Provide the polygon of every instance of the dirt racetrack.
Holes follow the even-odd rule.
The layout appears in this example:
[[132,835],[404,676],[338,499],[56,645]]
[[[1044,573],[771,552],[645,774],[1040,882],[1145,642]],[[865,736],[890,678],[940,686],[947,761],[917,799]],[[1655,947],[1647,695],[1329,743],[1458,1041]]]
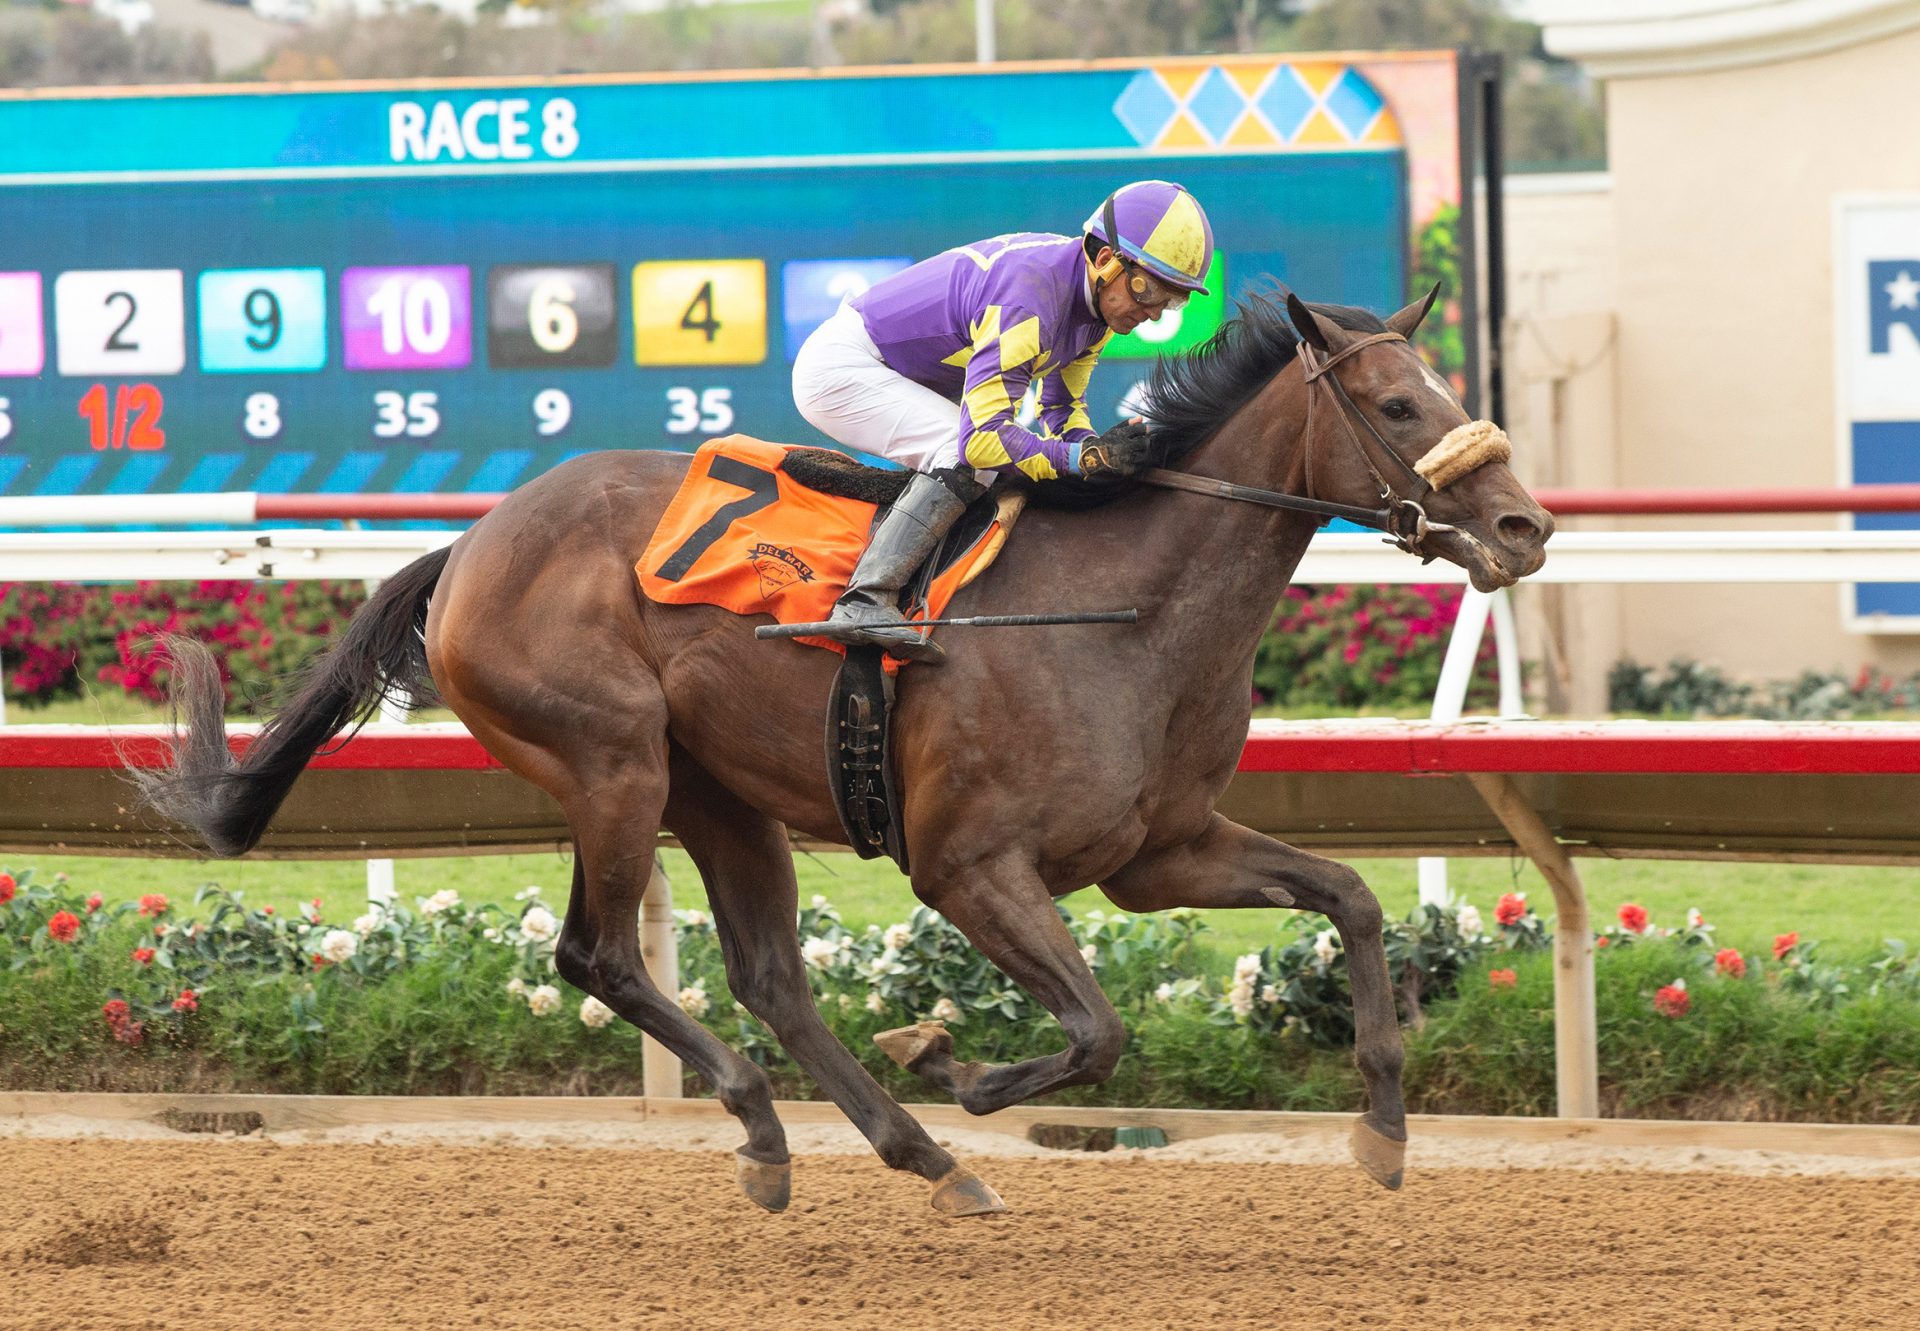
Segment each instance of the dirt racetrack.
[[477,1146],[418,1140],[300,1142],[168,1137],[155,1131],[136,1139],[0,1136],[8,1222],[0,1232],[0,1326],[10,1331],[273,1328],[887,1328],[1405,1328],[1890,1328],[1920,1328],[1920,1178],[1901,1166],[1866,1176],[1792,1176],[1612,1169],[1414,1168],[1402,1193],[1385,1193],[1351,1167],[1158,1153],[1042,1154],[1020,1142],[1009,1159],[967,1155],[1016,1208],[1006,1217],[941,1222],[926,1206],[923,1187],[861,1155],[798,1154],[793,1209],[781,1217],[755,1211],[733,1188],[731,1155],[705,1138],[692,1149],[531,1145],[497,1137]]

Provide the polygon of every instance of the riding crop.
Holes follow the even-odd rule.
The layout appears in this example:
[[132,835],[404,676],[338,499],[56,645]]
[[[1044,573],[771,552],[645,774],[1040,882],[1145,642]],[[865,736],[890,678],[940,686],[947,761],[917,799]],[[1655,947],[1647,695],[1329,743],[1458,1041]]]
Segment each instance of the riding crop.
[[[1118,611],[1025,615],[979,616],[908,621],[906,626],[916,629],[943,627],[1027,627],[1096,624],[1130,624],[1138,622],[1139,612],[1136,608]],[[755,639],[776,639],[826,635],[845,626],[823,621],[807,623],[762,625],[754,629]]]

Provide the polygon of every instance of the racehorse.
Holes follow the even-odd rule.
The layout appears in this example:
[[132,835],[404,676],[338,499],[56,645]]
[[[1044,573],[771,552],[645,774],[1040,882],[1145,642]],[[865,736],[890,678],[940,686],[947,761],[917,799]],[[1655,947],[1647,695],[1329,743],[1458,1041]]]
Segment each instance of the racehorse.
[[[754,620],[714,607],[655,604],[637,590],[635,564],[689,465],[686,454],[630,451],[581,455],[521,486],[454,542],[385,581],[332,648],[291,681],[285,702],[238,760],[226,746],[220,681],[207,654],[177,643],[171,688],[184,720],[167,768],[133,773],[152,809],[190,827],[219,856],[249,850],[316,749],[392,695],[442,698],[493,756],[559,802],[574,841],[572,891],[553,959],[560,975],[660,1041],[701,1074],[747,1131],[737,1164],[742,1191],[770,1211],[788,1204],[792,1166],[765,1072],[719,1041],[652,984],[641,963],[636,921],[662,827],[677,835],[703,876],[733,992],[860,1129],[886,1164],[929,1181],[934,1209],[953,1216],[1005,1209],[995,1192],[932,1140],[830,1032],[813,1005],[799,945],[789,831],[844,842],[823,760],[824,705],[840,659],[814,647],[754,640]],[[1283,906],[1326,914],[1346,949],[1367,1107],[1352,1131],[1355,1158],[1380,1183],[1400,1186],[1405,1147],[1402,1052],[1377,900],[1354,869],[1258,835],[1214,812],[1247,738],[1254,652],[1320,517],[1262,504],[1124,483],[1107,503],[1074,511],[1032,506],[995,566],[956,597],[949,613],[1140,608],[1137,626],[1087,625],[951,638],[945,667],[906,670],[899,682],[893,732],[913,890],[1058,1019],[1067,1048],[1007,1066],[959,1060],[944,1028],[928,1022],[880,1037],[889,1055],[978,1115],[1112,1074],[1126,1035],[1053,902],[1090,883],[1126,912]],[[1219,481],[1357,506],[1387,503],[1401,545],[1463,566],[1482,591],[1508,585],[1541,566],[1553,523],[1499,456],[1433,490],[1411,464],[1468,421],[1456,397],[1407,343],[1434,296],[1389,316],[1286,299],[1248,298],[1208,345],[1155,368],[1147,408],[1166,467],[1211,493]]]

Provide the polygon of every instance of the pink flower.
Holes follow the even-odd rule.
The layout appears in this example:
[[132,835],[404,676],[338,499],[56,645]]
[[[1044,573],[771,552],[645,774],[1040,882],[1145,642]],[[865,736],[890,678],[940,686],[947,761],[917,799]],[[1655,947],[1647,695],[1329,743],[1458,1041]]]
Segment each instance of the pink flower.
[[1512,989],[1516,987],[1517,981],[1517,973],[1511,969],[1494,969],[1489,971],[1488,976],[1489,987],[1493,989]]
[[76,937],[80,927],[80,919],[66,909],[58,912],[48,920],[47,931],[50,937],[59,942],[66,943],[70,942]]
[[1735,979],[1743,978],[1746,973],[1746,962],[1737,949],[1727,948],[1718,951],[1715,955],[1715,967],[1717,972]]
[[1644,907],[1634,903],[1625,903],[1619,907],[1618,916],[1621,925],[1630,932],[1637,934],[1645,934],[1648,924],[1648,914]]
[[1669,985],[1659,987],[1654,996],[1653,1005],[1656,1013],[1669,1018],[1676,1018],[1686,1015],[1690,1007],[1690,996],[1686,988],[1685,982],[1682,978]]
[[1524,917],[1526,912],[1525,895],[1520,893],[1508,893],[1501,896],[1496,906],[1495,913],[1496,921],[1503,926],[1517,925]]
[[155,949],[148,947],[140,947],[133,950],[131,957],[137,964],[146,965],[151,963],[156,954]]
[[1773,943],[1773,954],[1776,960],[1781,960],[1799,943],[1799,937],[1797,931],[1775,936]]

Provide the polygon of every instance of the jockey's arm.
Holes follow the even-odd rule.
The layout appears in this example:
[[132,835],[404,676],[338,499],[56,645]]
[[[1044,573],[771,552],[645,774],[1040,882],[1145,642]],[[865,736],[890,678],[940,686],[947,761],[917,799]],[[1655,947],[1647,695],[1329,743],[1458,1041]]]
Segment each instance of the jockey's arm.
[[1077,456],[1080,444],[1099,433],[1092,428],[1085,397],[1092,371],[1111,334],[1109,333],[1074,361],[1043,378],[1041,382],[1037,422],[1045,436],[1059,439],[1074,446],[1068,456]]
[[[1067,439],[1029,431],[1019,424],[1016,413],[1041,355],[1039,318],[1011,308],[990,305],[986,315],[976,324],[963,394],[960,427],[960,455],[965,464],[978,469],[1017,470],[1039,481],[1074,472],[1078,449]],[[1070,370],[1082,363],[1079,359],[1065,369]]]

